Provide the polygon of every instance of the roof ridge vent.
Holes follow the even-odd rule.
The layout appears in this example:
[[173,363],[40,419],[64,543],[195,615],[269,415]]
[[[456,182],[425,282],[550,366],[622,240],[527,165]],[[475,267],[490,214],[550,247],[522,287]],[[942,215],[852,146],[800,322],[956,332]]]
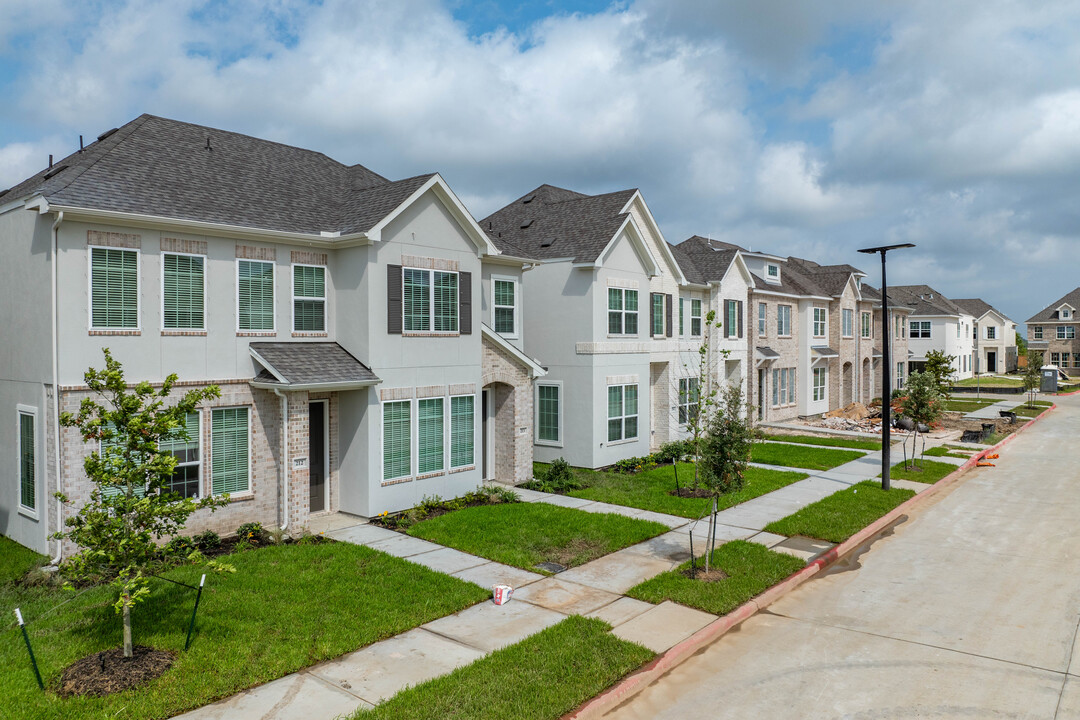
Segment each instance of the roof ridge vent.
[[535,199],[535,193],[531,194],[521,200],[522,204],[527,204],[531,202]]
[[43,180],[46,180],[57,175],[68,167],[66,164],[61,164],[53,167],[47,172],[43,176]]
[[117,127],[115,127],[106,131],[97,137],[97,141],[102,141],[118,131],[120,129]]

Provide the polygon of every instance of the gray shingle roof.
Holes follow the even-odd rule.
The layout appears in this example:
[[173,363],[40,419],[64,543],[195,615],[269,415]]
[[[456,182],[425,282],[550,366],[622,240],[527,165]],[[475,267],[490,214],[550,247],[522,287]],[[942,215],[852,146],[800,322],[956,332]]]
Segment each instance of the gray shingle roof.
[[548,185],[542,185],[480,221],[495,246],[507,254],[539,259],[572,258],[577,262],[594,262],[629,215],[621,212],[637,190],[633,189],[598,195],[587,195]]
[[252,342],[249,346],[253,356],[259,364],[268,366],[256,376],[255,381],[280,384],[284,387],[319,385],[349,385],[353,386],[378,383],[379,379],[373,372],[336,342]]
[[1080,287],[1078,287],[1031,317],[1025,322],[1042,322],[1060,320],[1059,314],[1057,308],[1066,303],[1080,312]]
[[927,285],[911,285],[907,286],[888,286],[890,305],[894,303],[901,304],[912,308],[912,316],[958,315],[967,313],[953,302],[934,289]]
[[39,193],[54,204],[306,234],[366,232],[399,205],[433,174],[392,182],[360,165],[346,166],[321,153],[212,128],[144,114],[110,134],[1,194],[0,201],[21,199]]
[[1012,323],[1011,319],[999,310],[980,298],[972,298],[970,299],[958,299],[952,300],[956,305],[976,318],[980,318],[991,310]]
[[672,246],[677,261],[690,282],[701,283],[721,281],[735,259],[739,248],[728,243],[720,243],[698,236],[692,236],[678,245]]
[[830,296],[835,297],[842,295],[849,280],[854,275],[865,275],[864,271],[847,264],[823,266],[815,262],[801,258],[789,257],[788,264],[795,267],[805,276],[812,278],[816,286]]

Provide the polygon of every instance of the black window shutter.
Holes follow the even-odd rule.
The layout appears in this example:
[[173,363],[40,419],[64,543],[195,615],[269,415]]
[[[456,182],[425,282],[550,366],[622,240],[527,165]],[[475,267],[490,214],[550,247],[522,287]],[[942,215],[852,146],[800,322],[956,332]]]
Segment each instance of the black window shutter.
[[459,330],[461,334],[472,334],[472,322],[471,299],[472,295],[471,272],[459,272]]
[[736,309],[738,321],[738,338],[741,339],[744,337],[744,302],[740,300],[736,302]]
[[655,299],[656,293],[650,293],[650,336],[655,335],[656,317],[656,310]]
[[666,294],[665,297],[666,333],[667,337],[673,337],[673,298],[672,294]]
[[387,333],[392,334],[401,334],[403,325],[402,274],[402,265],[387,265]]
[[721,305],[723,315],[720,319],[723,339],[732,337],[732,329],[729,322],[730,316],[730,305],[732,301],[724,299]]

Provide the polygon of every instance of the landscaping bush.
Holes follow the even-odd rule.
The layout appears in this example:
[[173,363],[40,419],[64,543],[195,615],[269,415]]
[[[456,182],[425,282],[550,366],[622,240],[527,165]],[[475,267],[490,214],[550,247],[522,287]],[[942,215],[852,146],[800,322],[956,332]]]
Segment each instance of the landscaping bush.
[[379,525],[395,530],[403,531],[423,520],[470,507],[516,503],[521,502],[518,494],[509,488],[495,487],[480,487],[459,497],[444,501],[438,495],[424,496],[419,505],[409,510],[393,515],[384,511],[370,521],[374,524]]
[[242,524],[238,527],[236,533],[239,541],[249,543],[252,545],[258,545],[264,543],[267,538],[267,534],[260,522],[250,522]]
[[219,535],[212,530],[207,530],[196,535],[192,539],[196,548],[202,553],[207,554],[218,550],[221,546],[221,539]]
[[656,466],[656,461],[654,455],[627,458],[616,462],[611,467],[615,472],[630,473],[634,473],[651,469]]
[[688,441],[671,441],[661,445],[658,451],[651,456],[657,464],[664,463],[669,464],[673,461],[682,461],[690,455],[692,450],[691,445]]
[[524,488],[541,492],[562,494],[586,486],[577,477],[567,461],[562,458],[558,458],[549,465],[546,471],[540,473],[533,481],[523,484]]
[[166,544],[163,549],[166,556],[175,559],[186,559],[196,547],[196,545],[192,538],[184,536],[175,536]]

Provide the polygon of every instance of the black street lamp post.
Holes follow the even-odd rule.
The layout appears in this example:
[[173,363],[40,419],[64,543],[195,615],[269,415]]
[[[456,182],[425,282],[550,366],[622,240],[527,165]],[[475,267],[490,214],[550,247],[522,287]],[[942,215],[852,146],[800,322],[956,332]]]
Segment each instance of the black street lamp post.
[[889,321],[889,309],[886,273],[886,253],[891,250],[915,247],[914,243],[899,244],[858,250],[858,252],[868,254],[879,253],[881,258],[882,327],[883,331],[882,359],[883,365],[882,412],[882,489],[886,491],[890,490],[891,403],[890,405],[892,386],[890,340],[892,331]]

